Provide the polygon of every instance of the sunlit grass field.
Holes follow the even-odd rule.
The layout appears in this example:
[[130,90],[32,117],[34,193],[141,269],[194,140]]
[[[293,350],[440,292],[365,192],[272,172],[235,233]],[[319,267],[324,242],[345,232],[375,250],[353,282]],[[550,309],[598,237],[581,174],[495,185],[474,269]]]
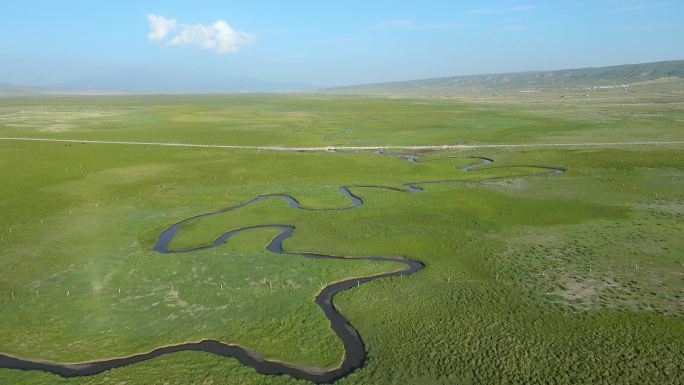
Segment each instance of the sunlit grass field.
[[359,145],[425,145],[467,143],[569,143],[621,141],[681,140],[681,128],[684,123],[684,79],[669,82],[652,82],[634,86],[629,91],[619,90],[606,91],[560,90],[529,93],[516,91],[484,91],[463,95],[413,98],[315,94],[309,95],[238,95],[82,96],[2,98],[0,106],[0,135],[101,140],[197,143],[206,144],[298,146]]
[[[425,269],[409,277],[375,281],[337,295],[334,303],[362,336],[369,358],[363,368],[338,381],[342,384],[679,384],[684,378],[684,145],[581,148],[493,149],[423,152],[418,163],[370,152],[307,153],[95,144],[0,141],[0,352],[30,359],[71,363],[133,355],[161,346],[210,338],[247,347],[268,358],[309,366],[334,367],[340,362],[344,350],[313,298],[322,287],[338,280],[396,270],[393,264],[348,260],[312,260],[266,252],[275,230],[257,230],[240,234],[223,246],[191,253],[164,255],[151,251],[159,233],[173,223],[193,215],[236,205],[265,193],[291,194],[306,208],[341,208],[351,203],[337,191],[338,186],[373,185],[400,187],[407,182],[453,180],[413,193],[350,186],[365,204],[350,211],[296,211],[277,199],[190,223],[180,231],[172,246],[182,248],[204,245],[233,228],[262,224],[293,224],[296,233],[283,244],[286,251],[351,256],[401,256],[425,263]],[[0,136],[285,146],[435,144],[458,143],[528,143],[684,140],[684,93],[679,89],[650,85],[630,93],[512,95],[459,98],[395,98],[305,95],[78,97],[0,99]],[[89,377],[65,379],[47,373],[0,369],[0,384],[306,384],[288,377],[263,376],[231,359],[186,351]],[[494,159],[494,163],[465,173],[459,169],[475,161],[473,155]],[[561,175],[541,176],[539,166],[568,169]]]

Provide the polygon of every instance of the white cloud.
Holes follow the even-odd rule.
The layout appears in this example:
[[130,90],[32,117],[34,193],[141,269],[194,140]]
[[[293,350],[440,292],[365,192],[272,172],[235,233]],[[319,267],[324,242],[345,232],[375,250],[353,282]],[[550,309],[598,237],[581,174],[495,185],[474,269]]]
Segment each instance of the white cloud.
[[147,16],[150,28],[150,31],[148,35],[148,39],[153,42],[158,43],[163,42],[165,37],[171,32],[178,28],[178,22],[174,19],[168,19],[162,16],[161,16],[151,14]]
[[254,35],[234,29],[224,20],[218,20],[209,25],[199,24],[190,25],[179,23],[174,19],[168,19],[162,16],[150,14],[148,18],[150,29],[148,36],[149,40],[155,43],[167,46],[194,47],[209,50],[219,54],[224,54],[237,52],[242,46],[253,42],[256,38]]

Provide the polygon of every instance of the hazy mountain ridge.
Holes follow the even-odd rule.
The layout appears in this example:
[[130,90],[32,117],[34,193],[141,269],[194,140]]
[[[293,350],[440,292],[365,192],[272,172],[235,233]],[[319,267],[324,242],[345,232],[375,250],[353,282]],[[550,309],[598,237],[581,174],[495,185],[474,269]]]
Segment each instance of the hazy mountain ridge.
[[37,87],[28,87],[0,82],[0,92],[17,93],[136,93],[142,94],[161,93],[224,93],[247,92],[266,92],[312,90],[315,86],[301,82],[276,82],[247,77],[206,73],[200,73],[177,70],[167,70],[163,71],[124,71],[92,76],[82,77],[63,82]]
[[510,89],[557,88],[579,88],[609,86],[614,86],[664,78],[684,78],[684,60],[625,65],[549,71],[539,71],[478,75],[446,77],[394,82],[390,82],[330,88],[324,91],[352,93],[412,92],[430,90],[440,91],[457,90]]
[[[378,93],[447,93],[451,91],[562,88],[583,88],[616,86],[663,78],[684,78],[684,60],[651,63],[546,71],[539,71],[445,77],[405,81],[355,85],[321,89],[322,92],[371,94]],[[315,86],[301,82],[275,82],[247,77],[194,72],[179,70],[165,70],[161,71],[124,71],[94,76],[82,77],[59,83],[39,87],[19,85],[0,81],[0,92],[9,94],[90,93],[130,93],[143,94],[166,93],[227,93],[250,92],[315,91]]]
[[4,82],[0,82],[0,92],[12,93],[21,92],[27,92],[33,89],[34,88],[30,87],[20,86],[12,83]]

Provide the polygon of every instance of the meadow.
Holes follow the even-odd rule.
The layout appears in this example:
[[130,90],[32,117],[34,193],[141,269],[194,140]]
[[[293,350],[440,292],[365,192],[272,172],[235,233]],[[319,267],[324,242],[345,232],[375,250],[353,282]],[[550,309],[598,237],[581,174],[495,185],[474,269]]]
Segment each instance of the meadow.
[[[167,345],[210,338],[243,346],[265,357],[308,367],[333,368],[342,360],[343,348],[313,298],[323,286],[344,279],[394,271],[398,265],[358,260],[311,260],[264,251],[276,230],[243,232],[220,247],[179,254],[160,254],[151,250],[161,231],[183,218],[240,204],[264,193],[292,194],[304,207],[329,209],[349,206],[337,187],[377,185],[398,188],[409,182],[450,180],[412,193],[365,187],[349,187],[364,203],[353,210],[295,210],[279,199],[191,222],[182,228],[171,245],[179,249],[205,245],[230,229],[261,224],[293,225],[296,231],[283,245],[287,251],[349,256],[401,256],[422,262],[426,268],[409,277],[378,280],[338,294],[333,303],[360,333],[369,357],[363,367],[336,382],[344,384],[679,384],[684,378],[684,145],[473,149],[418,152],[419,162],[367,152],[282,152],[152,146],[0,141],[0,353],[33,360],[72,363],[127,356]],[[516,93],[442,98],[315,95],[111,96],[3,98],[0,107],[0,136],[221,144],[301,146],[514,143],[562,143],[684,140],[684,94],[679,86],[654,82],[632,92],[612,91],[587,96],[581,91],[559,91],[546,95]],[[0,384],[306,384],[286,376],[264,376],[232,359],[196,352],[181,352],[87,377],[63,378],[43,372],[0,369]],[[464,172],[475,156],[491,158],[495,163]],[[564,174],[544,177],[541,167],[564,168]]]
[[304,95],[278,94],[119,96],[3,97],[0,107],[0,132],[2,136],[212,144],[280,146],[383,145],[434,145],[464,143],[569,143],[625,141],[681,140],[681,127],[684,122],[684,80],[678,79],[669,82],[653,81],[635,85],[629,90],[589,91],[578,89],[565,89],[542,92],[498,91],[474,91],[464,94],[420,97],[377,97],[358,95],[312,94]]

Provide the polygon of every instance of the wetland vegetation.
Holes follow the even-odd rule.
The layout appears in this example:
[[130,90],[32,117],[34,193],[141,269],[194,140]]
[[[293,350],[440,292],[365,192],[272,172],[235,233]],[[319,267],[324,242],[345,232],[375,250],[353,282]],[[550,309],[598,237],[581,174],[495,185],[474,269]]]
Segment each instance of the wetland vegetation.
[[[402,264],[358,259],[370,256],[397,256],[421,262],[426,268],[410,276],[379,279],[336,294],[333,305],[361,335],[367,358],[362,367],[335,382],[341,384],[527,384],[568,383],[677,384],[684,378],[684,258],[684,145],[472,149],[416,152],[419,162],[369,152],[282,152],[128,145],[1,141],[0,146],[0,259],[0,353],[37,361],[76,363],[130,356],[170,345],[209,339],[247,347],[265,358],[308,367],[333,368],[342,362],[344,348],[314,298],[323,287],[344,279],[395,272]],[[250,95],[3,98],[0,108],[0,136],[109,140],[293,146],[520,143],[563,143],[683,140],[684,94],[678,81],[645,83],[642,89],[606,91],[587,96],[585,91],[555,91],[544,94],[505,93],[444,98],[311,95]],[[51,384],[194,383],[291,384],[309,382],[286,376],[265,376],[235,360],[202,352],[179,352],[86,377],[64,378],[44,372],[0,369],[0,383]],[[178,250],[209,244],[226,231],[254,225],[288,225],[297,229],[282,244],[286,252],[344,256],[350,259],[311,259],[271,253],[264,249],[280,230],[268,228],[241,232],[222,245],[189,253],[161,254],[152,250],[161,232],[183,218],[240,204],[263,194],[290,194],[304,207],[328,210],[294,210],[282,199],[267,199],[259,204],[186,223],[169,245]],[[454,181],[421,185],[422,192],[412,194],[363,186],[402,188],[407,182]],[[351,201],[337,190],[342,185],[364,202],[359,208],[342,211]],[[474,156],[494,159],[494,163],[463,172]],[[548,177],[542,166],[567,170],[562,174]]]

